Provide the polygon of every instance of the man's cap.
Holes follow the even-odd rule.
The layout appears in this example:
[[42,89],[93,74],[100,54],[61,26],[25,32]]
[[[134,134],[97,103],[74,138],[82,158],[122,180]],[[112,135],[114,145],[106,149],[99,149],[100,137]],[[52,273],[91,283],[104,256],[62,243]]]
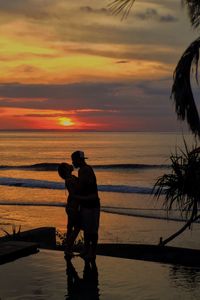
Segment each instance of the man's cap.
[[87,159],[87,157],[85,157],[85,155],[83,151],[77,151],[73,152],[71,156],[72,160],[81,159]]

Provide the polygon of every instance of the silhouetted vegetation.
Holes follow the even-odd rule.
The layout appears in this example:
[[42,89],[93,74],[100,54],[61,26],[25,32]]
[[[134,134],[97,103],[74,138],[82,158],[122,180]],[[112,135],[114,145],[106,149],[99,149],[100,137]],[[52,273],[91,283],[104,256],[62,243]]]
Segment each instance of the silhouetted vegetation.
[[160,176],[154,186],[153,190],[155,197],[159,198],[163,193],[164,197],[164,207],[166,208],[168,215],[173,208],[178,208],[182,216],[186,217],[186,222],[183,227],[174,234],[165,240],[160,239],[160,244],[164,245],[182,233],[185,229],[190,228],[191,225],[200,218],[200,213],[199,215],[198,209],[200,202],[200,148],[195,147],[190,152],[185,142],[185,150],[177,150],[175,154],[171,155],[171,172]]

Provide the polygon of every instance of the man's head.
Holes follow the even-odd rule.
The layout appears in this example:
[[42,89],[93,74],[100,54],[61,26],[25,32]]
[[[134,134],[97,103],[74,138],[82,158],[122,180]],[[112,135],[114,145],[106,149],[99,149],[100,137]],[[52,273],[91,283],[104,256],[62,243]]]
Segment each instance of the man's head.
[[71,176],[71,174],[73,170],[73,166],[69,164],[65,163],[60,163],[58,167],[58,172],[59,176],[63,179],[65,179]]
[[87,156],[86,158],[83,151],[76,151],[74,152],[73,152],[71,156],[72,160],[72,163],[75,168],[78,168],[84,164],[85,164],[85,159],[87,159]]

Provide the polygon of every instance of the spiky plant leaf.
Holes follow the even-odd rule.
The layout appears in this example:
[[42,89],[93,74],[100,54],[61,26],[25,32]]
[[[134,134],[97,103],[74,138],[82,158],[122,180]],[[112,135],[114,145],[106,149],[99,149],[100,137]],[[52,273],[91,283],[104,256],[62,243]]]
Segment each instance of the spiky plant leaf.
[[112,13],[112,14],[116,15],[121,14],[123,19],[127,17],[135,1],[136,0],[115,0],[108,4],[108,7]]
[[200,152],[199,148],[195,146],[191,152],[186,145],[185,143],[185,151],[181,150],[179,155],[178,151],[170,157],[171,163],[171,173],[165,174],[158,178],[154,186],[153,190],[155,198],[160,198],[161,195],[164,195],[164,205],[168,213],[175,207],[180,210],[181,215],[185,215],[186,219],[193,219],[197,217],[198,213],[198,208],[200,204]]

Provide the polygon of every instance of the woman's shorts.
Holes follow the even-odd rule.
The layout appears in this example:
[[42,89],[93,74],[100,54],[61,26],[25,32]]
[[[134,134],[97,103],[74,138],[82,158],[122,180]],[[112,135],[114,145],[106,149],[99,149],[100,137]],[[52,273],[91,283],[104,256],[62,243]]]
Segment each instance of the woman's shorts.
[[70,209],[69,209],[65,212],[67,212],[68,219],[67,228],[69,230],[75,227],[78,228],[76,227],[80,228],[81,224],[81,219],[80,212],[76,210]]

